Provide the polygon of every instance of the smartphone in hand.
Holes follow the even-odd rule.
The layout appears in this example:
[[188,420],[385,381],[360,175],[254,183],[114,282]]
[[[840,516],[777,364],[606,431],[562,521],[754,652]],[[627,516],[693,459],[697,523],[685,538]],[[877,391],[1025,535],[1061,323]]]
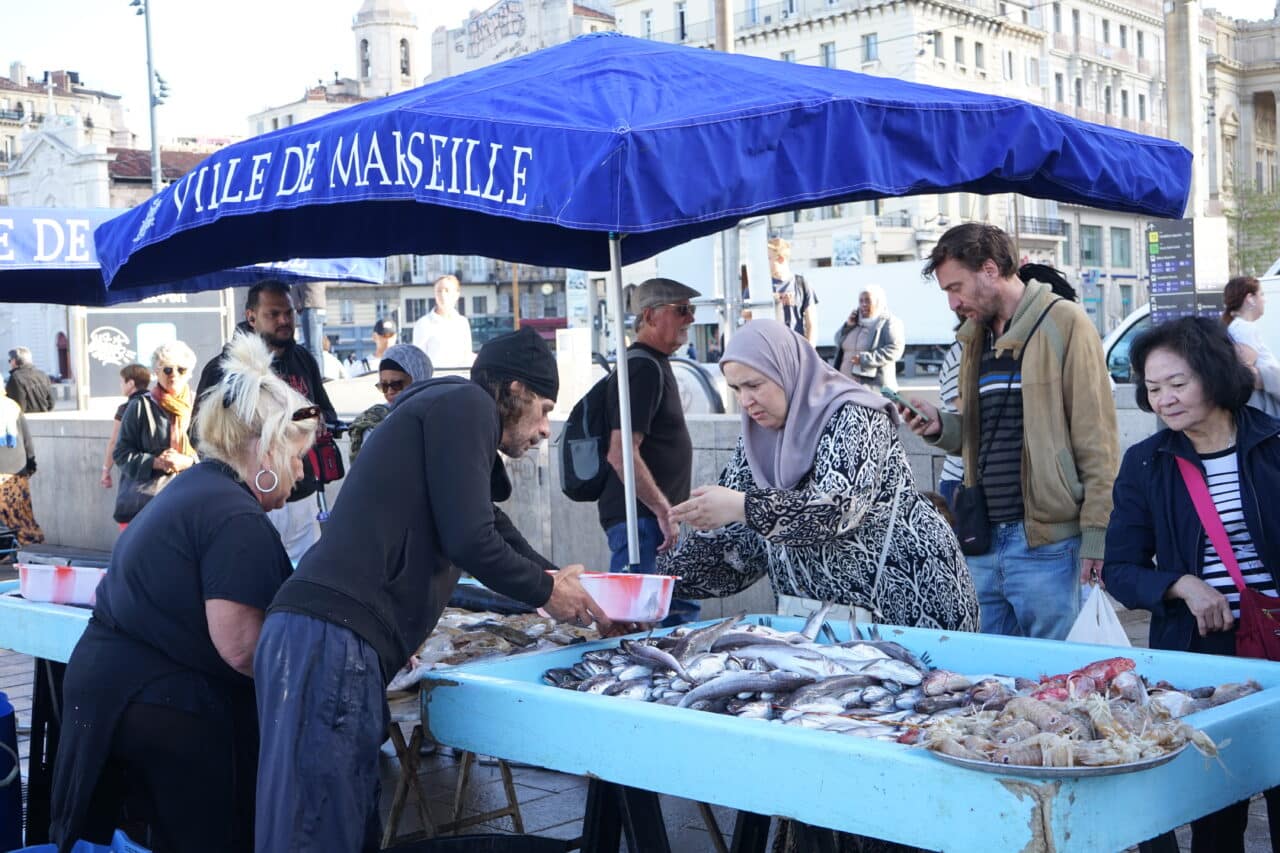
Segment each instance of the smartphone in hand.
[[926,415],[918,408],[910,403],[893,389],[886,387],[882,387],[881,392],[883,396],[896,404],[901,406],[912,412],[922,424],[926,424],[930,422],[930,417]]

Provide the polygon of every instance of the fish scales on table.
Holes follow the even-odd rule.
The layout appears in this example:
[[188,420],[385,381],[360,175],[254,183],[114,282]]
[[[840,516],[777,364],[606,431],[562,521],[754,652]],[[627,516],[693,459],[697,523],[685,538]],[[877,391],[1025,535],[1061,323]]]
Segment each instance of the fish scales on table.
[[818,643],[829,609],[815,611],[799,633],[746,622],[741,614],[694,629],[679,628],[663,636],[622,640],[617,648],[590,650],[571,666],[547,669],[543,680],[556,687],[843,734],[924,746],[946,754],[1000,763],[1036,762],[1029,766],[1096,765],[1136,760],[1191,742],[1206,752],[1213,743],[1177,718],[1261,690],[1256,681],[1179,690],[1166,683],[1149,684],[1136,672],[1131,658],[1098,660],[1070,673],[1034,678],[994,673],[962,673],[931,667],[927,656],[880,637],[875,627],[851,624],[852,639],[842,643]]

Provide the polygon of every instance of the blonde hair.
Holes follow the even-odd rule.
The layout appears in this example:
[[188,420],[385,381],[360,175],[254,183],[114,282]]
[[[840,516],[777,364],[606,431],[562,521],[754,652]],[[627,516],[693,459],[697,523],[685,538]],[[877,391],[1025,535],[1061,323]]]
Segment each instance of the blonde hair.
[[770,252],[776,255],[781,259],[788,260],[791,258],[791,247],[790,242],[780,237],[771,238],[767,243],[767,247]]
[[167,365],[178,366],[193,369],[196,363],[196,356],[189,346],[178,339],[161,344],[152,354],[151,365],[153,371]]
[[[290,457],[295,454],[294,444],[304,439],[308,448],[313,441],[318,424],[316,417],[293,421],[293,413],[312,404],[272,371],[270,352],[260,335],[239,333],[233,338],[221,360],[222,378],[202,395],[195,423],[200,454],[229,464],[246,482],[256,475],[256,470],[242,470],[248,465],[261,466],[278,474],[290,471]],[[252,454],[256,444],[256,459]]]

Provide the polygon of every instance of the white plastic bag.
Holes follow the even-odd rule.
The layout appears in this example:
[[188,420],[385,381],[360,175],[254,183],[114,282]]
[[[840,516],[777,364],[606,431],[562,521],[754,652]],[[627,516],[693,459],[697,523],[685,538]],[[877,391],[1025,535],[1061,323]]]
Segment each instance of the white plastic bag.
[[1125,631],[1108,596],[1100,585],[1093,585],[1091,592],[1066,638],[1066,641],[1114,646],[1129,647],[1131,644]]

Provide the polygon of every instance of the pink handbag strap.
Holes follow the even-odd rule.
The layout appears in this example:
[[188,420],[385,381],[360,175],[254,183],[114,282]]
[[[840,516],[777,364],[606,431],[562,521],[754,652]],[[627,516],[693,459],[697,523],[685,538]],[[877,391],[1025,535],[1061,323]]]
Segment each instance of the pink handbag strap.
[[1206,533],[1239,591],[1243,594],[1247,589],[1225,529],[1208,489],[1207,484],[1199,469],[1189,460],[1182,457],[1176,457],[1180,472]]

